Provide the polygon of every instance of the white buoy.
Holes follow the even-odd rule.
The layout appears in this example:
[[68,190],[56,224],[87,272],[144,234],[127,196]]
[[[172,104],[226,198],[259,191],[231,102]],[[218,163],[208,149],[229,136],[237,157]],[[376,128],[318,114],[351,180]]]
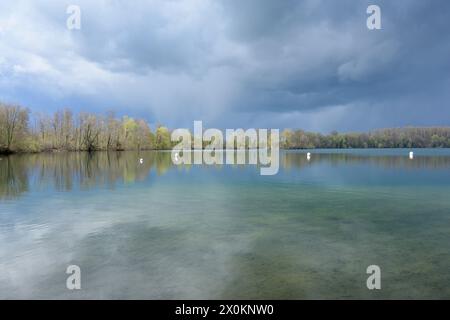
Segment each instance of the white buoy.
[[311,158],[311,153],[308,152],[307,155],[307,160],[309,161]]
[[144,161],[142,157],[140,160],[140,164],[143,164]]
[[414,159],[414,152],[410,151],[412,152],[409,152],[409,159],[412,159],[410,160]]

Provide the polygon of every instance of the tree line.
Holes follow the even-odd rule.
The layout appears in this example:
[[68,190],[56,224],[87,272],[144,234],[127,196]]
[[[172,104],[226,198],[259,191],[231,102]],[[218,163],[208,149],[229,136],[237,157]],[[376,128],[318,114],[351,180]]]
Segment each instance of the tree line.
[[171,149],[170,131],[165,126],[158,126],[153,133],[147,122],[141,119],[135,119],[125,116],[119,119],[111,112],[104,115],[98,115],[80,112],[77,116],[67,109],[56,112],[52,115],[42,114],[34,114],[30,118],[30,111],[20,106],[0,103],[0,153],[53,151],[60,150],[72,151],[129,150],[162,149]]
[[303,149],[326,148],[450,148],[450,127],[407,127],[401,128],[381,129],[366,133],[343,133],[333,132],[327,135],[299,130],[293,130],[287,129],[282,132],[281,137],[281,145],[287,149]]
[[[29,109],[16,105],[0,103],[0,153],[56,151],[92,151],[109,150],[113,151],[130,150],[162,150],[171,149],[175,143],[170,140],[171,131],[166,127],[158,125],[153,132],[146,120],[132,118],[127,116],[120,118],[115,117],[114,113],[110,112],[105,115],[98,115],[81,112],[75,115],[68,109],[60,110],[51,115],[38,113],[31,116]],[[450,127],[441,127],[419,128],[409,127],[405,128],[384,129],[366,133],[343,133],[333,132],[327,135],[299,130],[285,129],[281,135],[280,147],[287,149],[326,148],[425,148],[450,147]]]

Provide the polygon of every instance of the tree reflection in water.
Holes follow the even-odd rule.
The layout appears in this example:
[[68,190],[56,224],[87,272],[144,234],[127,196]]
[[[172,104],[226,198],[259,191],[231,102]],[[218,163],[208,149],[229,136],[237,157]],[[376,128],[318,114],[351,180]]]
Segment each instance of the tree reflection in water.
[[[2,157],[0,161],[0,200],[13,199],[30,190],[31,186],[41,190],[52,188],[58,191],[70,191],[75,189],[86,190],[101,186],[108,188],[114,188],[117,183],[129,184],[146,179],[153,169],[159,176],[165,174],[173,165],[170,152],[158,151],[150,151],[138,152],[126,151],[124,152],[96,152],[92,153],[82,152],[43,153],[37,154],[19,154]],[[332,165],[353,164],[369,164],[389,168],[428,169],[437,169],[450,168],[450,156],[423,156],[410,160],[407,156],[391,155],[362,155],[351,153],[314,153],[313,157],[309,162],[304,152],[282,152],[280,164],[282,169],[287,170],[295,168],[300,169],[304,167],[322,163],[327,163]],[[144,159],[143,164],[138,160]]]

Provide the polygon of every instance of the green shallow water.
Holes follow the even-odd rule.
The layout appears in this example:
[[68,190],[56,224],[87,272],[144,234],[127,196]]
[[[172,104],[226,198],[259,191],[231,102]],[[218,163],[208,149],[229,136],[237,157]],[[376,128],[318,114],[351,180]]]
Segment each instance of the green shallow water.
[[[416,150],[415,160],[408,160],[408,150],[315,150],[309,163],[303,150],[282,152],[279,173],[274,176],[259,176],[259,169],[253,166],[172,166],[169,152],[76,153],[16,155],[0,159],[0,298],[69,299],[91,298],[196,299],[307,299],[450,298],[450,149]],[[82,290],[76,291],[66,289],[66,267],[72,263],[81,267]],[[381,266],[382,290],[367,290],[366,267],[373,264]]]

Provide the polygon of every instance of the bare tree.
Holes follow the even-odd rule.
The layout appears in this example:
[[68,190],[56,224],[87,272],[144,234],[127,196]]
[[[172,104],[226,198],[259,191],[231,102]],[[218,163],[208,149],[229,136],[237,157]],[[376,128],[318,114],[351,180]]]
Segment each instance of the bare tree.
[[82,114],[81,116],[82,122],[80,136],[81,134],[81,149],[89,152],[94,151],[99,149],[99,140],[100,128],[96,116],[87,114]]
[[9,152],[13,151],[14,145],[19,139],[16,138],[21,135],[25,135],[28,129],[28,110],[16,105],[0,104],[0,129],[2,133],[0,142],[1,148],[5,152]]

